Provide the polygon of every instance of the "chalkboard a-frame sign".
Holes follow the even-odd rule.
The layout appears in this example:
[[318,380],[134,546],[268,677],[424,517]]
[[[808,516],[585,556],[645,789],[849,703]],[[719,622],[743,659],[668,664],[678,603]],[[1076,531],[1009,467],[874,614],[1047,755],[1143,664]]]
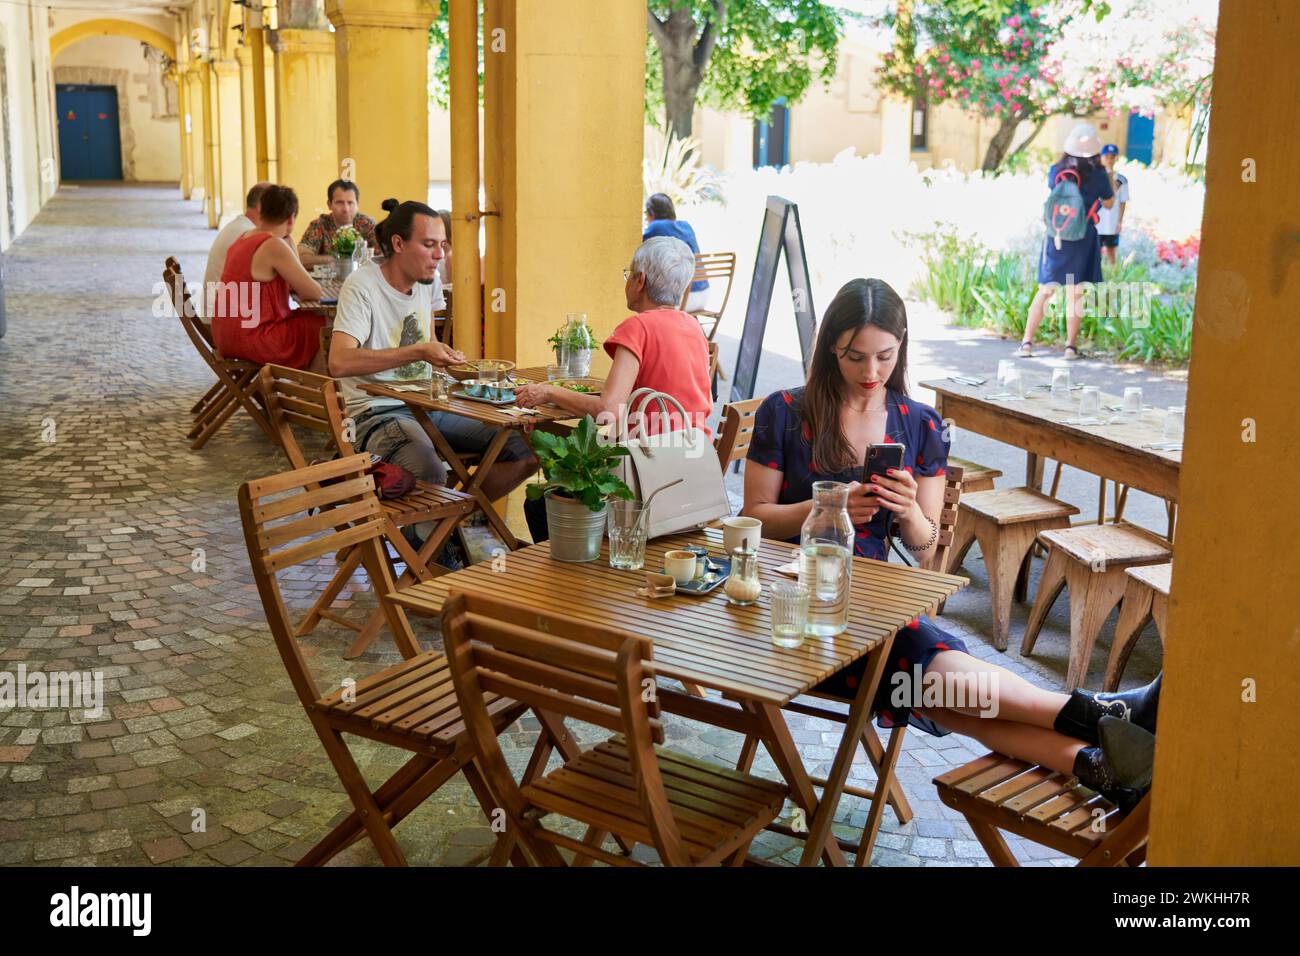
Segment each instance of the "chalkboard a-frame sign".
[[811,360],[816,322],[809,275],[797,204],[778,196],[768,196],[735,371],[732,379],[731,402],[752,398],[756,383],[758,366],[780,257],[784,250],[805,373]]

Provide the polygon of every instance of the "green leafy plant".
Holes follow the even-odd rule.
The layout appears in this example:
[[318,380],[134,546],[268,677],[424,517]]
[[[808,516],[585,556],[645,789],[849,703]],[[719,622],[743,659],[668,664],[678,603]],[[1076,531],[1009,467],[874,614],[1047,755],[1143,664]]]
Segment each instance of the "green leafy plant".
[[332,240],[331,248],[334,255],[350,259],[355,253],[363,241],[358,231],[353,226],[344,226],[339,229]]
[[546,340],[555,349],[567,344],[570,349],[595,349],[601,343],[596,339],[589,326],[582,324],[570,328],[566,343],[565,336],[567,326],[561,326]]
[[630,500],[634,498],[634,493],[617,475],[614,469],[616,459],[629,454],[627,447],[599,441],[593,417],[585,416],[574,431],[564,437],[538,430],[531,432],[530,441],[537,455],[545,478],[545,482],[529,484],[525,489],[528,500],[537,500],[549,492],[580,501],[593,511],[599,511],[609,496]]

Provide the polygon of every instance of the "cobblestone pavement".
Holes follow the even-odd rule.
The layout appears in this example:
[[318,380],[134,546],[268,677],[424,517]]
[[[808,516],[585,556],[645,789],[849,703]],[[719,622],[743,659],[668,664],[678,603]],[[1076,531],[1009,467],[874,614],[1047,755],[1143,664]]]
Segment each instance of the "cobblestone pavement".
[[[103,712],[23,708],[0,712],[0,863],[84,865],[280,865],[295,860],[349,805],[289,685],[267,630],[248,566],[235,503],[240,482],[284,469],[280,454],[242,416],[197,454],[183,441],[189,407],[212,380],[175,321],[154,308],[164,256],[176,254],[190,277],[200,276],[210,237],[195,203],[178,200],[174,187],[135,186],[63,188],[5,257],[10,328],[0,344],[0,653],[4,670],[95,671],[103,675]],[[936,801],[931,777],[984,751],[973,740],[909,734],[898,772],[917,816],[903,826],[887,811],[873,862],[883,865],[989,865],[967,826]],[[493,838],[467,787],[458,777],[404,822],[397,834],[413,864],[471,864],[484,862]],[[303,642],[323,686],[362,676],[398,658],[386,638],[352,665],[339,656],[351,633],[327,622]],[[672,746],[722,761],[735,760],[741,741],[727,732],[672,719],[667,730]],[[1059,672],[990,648],[972,612],[950,624],[980,654],[1046,686],[1059,686]],[[838,735],[830,723],[794,717],[791,731],[813,773],[826,773]],[[353,748],[368,778],[376,782],[397,769],[403,755],[362,741]],[[330,575],[333,564],[323,563],[295,576],[287,586],[291,605],[305,608]],[[512,762],[526,760],[537,729],[527,718],[502,736]],[[754,852],[785,862],[797,860],[799,845],[783,836],[763,835]],[[836,829],[850,837],[866,818],[863,801],[846,796]],[[1042,848],[1010,840],[1024,860],[1045,865],[1068,863]],[[377,864],[369,842],[361,841],[335,863]],[[860,758],[851,780],[869,787],[871,770]],[[439,641],[426,622],[415,622],[425,641]],[[764,756],[756,769],[776,774]]]

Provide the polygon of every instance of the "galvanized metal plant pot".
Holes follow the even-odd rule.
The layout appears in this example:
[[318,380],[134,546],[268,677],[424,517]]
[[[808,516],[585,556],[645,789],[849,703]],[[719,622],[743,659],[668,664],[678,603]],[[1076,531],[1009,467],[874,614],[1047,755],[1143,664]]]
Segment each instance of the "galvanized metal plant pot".
[[335,274],[337,279],[341,280],[345,279],[354,272],[358,264],[355,258],[351,257],[335,256]]
[[549,491],[545,496],[551,554],[556,561],[582,563],[594,561],[599,557],[606,521],[607,506],[603,503],[599,511],[592,511],[581,500],[558,497]]

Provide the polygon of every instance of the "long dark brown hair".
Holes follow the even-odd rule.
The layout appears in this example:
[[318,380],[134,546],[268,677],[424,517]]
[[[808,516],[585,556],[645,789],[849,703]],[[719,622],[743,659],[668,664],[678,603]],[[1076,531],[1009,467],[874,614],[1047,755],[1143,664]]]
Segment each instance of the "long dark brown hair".
[[811,435],[813,469],[823,473],[835,473],[855,465],[855,454],[841,424],[840,413],[850,390],[840,371],[835,345],[848,331],[854,333],[866,326],[876,326],[899,339],[896,364],[885,388],[906,395],[907,347],[907,320],[904,302],[883,279],[853,279],[841,288],[823,315],[800,409],[806,433]]

